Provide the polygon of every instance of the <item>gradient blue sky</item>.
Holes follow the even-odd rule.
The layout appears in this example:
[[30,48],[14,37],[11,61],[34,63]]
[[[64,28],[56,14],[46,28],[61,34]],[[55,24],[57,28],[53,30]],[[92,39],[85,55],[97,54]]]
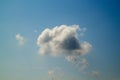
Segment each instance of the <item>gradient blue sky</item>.
[[[76,78],[78,80],[120,80],[120,25],[120,7],[119,5],[120,1],[118,0],[0,0],[0,80],[50,80],[50,79],[47,74],[49,70],[55,67],[59,67],[62,68],[65,73],[65,77],[61,80],[72,80],[72,78]],[[100,75],[98,78],[93,77],[84,75],[77,69],[71,64],[66,61],[61,57],[55,58],[48,56],[39,56],[37,52],[38,50],[36,43],[37,38],[42,31],[46,28],[52,28],[56,26],[63,25],[61,24],[70,25],[76,24],[81,26],[79,27],[86,27],[87,29],[85,36],[81,39],[91,43],[93,47],[92,52],[86,56],[90,65],[88,72],[89,71],[95,70],[99,71]],[[26,40],[26,41],[25,45],[21,46],[19,46],[17,41],[14,36],[18,33],[20,33]],[[36,33],[33,31],[35,30],[39,31]]]

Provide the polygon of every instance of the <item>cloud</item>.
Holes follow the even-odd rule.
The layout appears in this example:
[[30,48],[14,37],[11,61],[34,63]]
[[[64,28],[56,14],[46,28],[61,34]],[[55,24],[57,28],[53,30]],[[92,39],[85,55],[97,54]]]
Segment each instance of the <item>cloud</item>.
[[71,55],[70,56],[66,56],[65,59],[70,62],[75,63],[77,60],[77,56]]
[[[57,26],[52,29],[48,29],[48,28],[43,31],[39,36],[37,40],[37,44],[40,48],[39,49],[39,53],[42,54],[47,54],[52,55],[54,56],[63,54],[66,55],[76,54],[77,55],[85,54],[89,52],[92,46],[91,45],[91,44],[85,41],[84,42],[80,42],[80,40],[79,40],[77,31],[80,30],[81,30],[79,26],[80,25],[74,25],[70,26],[64,25],[60,25],[62,26]],[[86,30],[85,28],[84,31]]]
[[[92,47],[92,46],[89,42],[80,40],[81,38],[78,37],[80,36],[79,32],[80,30],[80,33],[84,33],[87,29],[88,28],[80,28],[79,25],[70,25],[72,26],[64,25],[59,25],[61,26],[57,26],[51,29],[48,28],[42,31],[42,32],[39,36],[37,40],[37,44],[39,48],[39,54],[44,55],[60,56],[61,55],[69,62],[73,63],[75,66],[79,67],[80,71],[82,71],[86,68],[88,67],[88,62],[83,56],[90,52],[90,51]],[[51,71],[47,73],[52,76],[51,77],[52,80],[56,80],[54,76],[53,75],[54,71]]]
[[48,74],[51,79],[51,80],[55,80],[54,73],[54,72],[55,71],[51,70],[47,72],[49,73]]
[[15,35],[17,42],[18,40],[19,45],[24,45],[25,41],[24,37],[19,34],[17,34]]
[[74,55],[69,55],[71,56],[66,56],[65,59],[69,62],[73,63],[74,64],[78,67],[79,67],[80,71],[82,71],[88,67],[88,63],[87,59],[79,57],[80,56]]
[[82,71],[88,67],[88,63],[87,59],[83,58],[82,57],[81,63],[82,65],[80,67],[80,71]]
[[59,80],[63,79],[64,74],[63,71],[59,68],[55,68],[50,70],[49,69],[48,74],[51,80]]

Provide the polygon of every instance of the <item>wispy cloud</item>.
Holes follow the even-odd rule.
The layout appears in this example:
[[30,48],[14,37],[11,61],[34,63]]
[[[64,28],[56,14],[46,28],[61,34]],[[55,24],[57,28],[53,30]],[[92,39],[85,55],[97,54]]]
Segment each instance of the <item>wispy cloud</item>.
[[18,42],[20,46],[24,45],[25,41],[24,37],[20,34],[16,34],[15,37]]
[[59,68],[55,68],[50,70],[49,69],[48,74],[51,80],[59,80],[63,79],[64,74],[63,71]]

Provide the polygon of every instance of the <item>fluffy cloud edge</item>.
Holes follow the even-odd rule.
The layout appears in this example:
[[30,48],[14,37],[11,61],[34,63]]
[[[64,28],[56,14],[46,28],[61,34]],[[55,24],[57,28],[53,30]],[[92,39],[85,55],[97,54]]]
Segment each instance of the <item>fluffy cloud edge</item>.
[[19,45],[22,46],[25,44],[25,40],[23,36],[22,35],[18,33],[18,34],[15,35],[16,40],[17,40]]

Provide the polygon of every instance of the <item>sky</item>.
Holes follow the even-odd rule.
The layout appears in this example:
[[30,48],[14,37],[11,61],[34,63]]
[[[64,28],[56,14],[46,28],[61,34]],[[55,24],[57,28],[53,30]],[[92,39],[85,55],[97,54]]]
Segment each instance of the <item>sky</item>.
[[[119,0],[0,0],[0,80],[120,80],[120,42],[120,9]],[[46,34],[47,28],[49,34],[53,32],[56,25],[58,31],[60,27],[64,26],[68,33],[61,34],[63,31],[59,31],[60,35],[55,35],[58,37],[54,39],[62,40],[64,34],[68,36],[70,30],[74,32],[73,36],[68,38],[73,42],[78,41],[80,46],[86,41],[92,46],[90,51],[84,55],[84,61],[86,65],[87,61],[89,66],[82,71],[78,68],[82,66],[80,63],[76,68],[75,63],[70,61],[70,55],[68,52],[66,55],[54,56],[50,55],[53,53],[57,54],[62,51],[65,53],[62,49],[62,47],[58,47],[58,51],[51,51],[50,53],[48,49],[54,49],[55,46],[51,45],[47,48],[45,48],[46,44],[44,41],[47,38],[42,35]],[[42,52],[46,55],[41,55],[41,48],[47,50],[47,53]],[[76,26],[79,26],[83,31],[77,30]],[[73,47],[65,48],[70,52]],[[74,43],[70,45],[74,45],[78,43]],[[78,36],[76,39],[76,33]],[[39,38],[41,35],[43,38]],[[63,43],[67,43],[64,40]],[[43,39],[43,42],[39,42],[42,40]],[[52,40],[49,41],[53,42]],[[58,38],[60,36],[60,39]]]

